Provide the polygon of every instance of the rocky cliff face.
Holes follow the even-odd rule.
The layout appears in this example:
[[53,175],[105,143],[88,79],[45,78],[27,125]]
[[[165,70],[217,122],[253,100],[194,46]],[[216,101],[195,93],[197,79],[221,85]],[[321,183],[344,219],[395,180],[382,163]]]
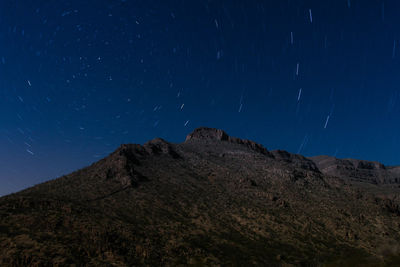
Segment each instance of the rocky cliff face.
[[201,127],[196,129],[191,133],[187,136],[185,142],[194,141],[192,140],[201,141],[213,140],[220,141],[229,141],[230,137],[226,132],[220,129],[217,129],[205,127]]
[[222,130],[204,127],[196,129],[186,137],[186,143],[191,142],[208,142],[223,141],[235,144],[243,145],[253,150],[253,151],[261,153],[266,155],[270,155],[267,149],[260,144],[250,140],[241,139],[236,137],[232,137]]
[[86,265],[93,266],[185,266],[189,265],[226,266],[281,266],[300,265],[307,266],[332,265],[337,266],[398,265],[400,252],[400,211],[398,201],[400,191],[394,179],[399,171],[397,167],[386,167],[378,163],[353,160],[341,160],[329,157],[308,158],[283,151],[270,151],[255,142],[233,137],[221,130],[202,127],[190,133],[182,144],[173,144],[159,138],[141,145],[133,144],[123,145],[107,157],[84,169],[0,199],[0,266]]
[[334,157],[326,156],[318,156],[310,158],[310,159],[315,162],[318,168],[325,174],[340,177],[351,182],[364,182],[376,184],[400,184],[400,175],[398,167],[387,167],[382,164],[378,162],[367,161],[363,160],[349,159],[338,159]]

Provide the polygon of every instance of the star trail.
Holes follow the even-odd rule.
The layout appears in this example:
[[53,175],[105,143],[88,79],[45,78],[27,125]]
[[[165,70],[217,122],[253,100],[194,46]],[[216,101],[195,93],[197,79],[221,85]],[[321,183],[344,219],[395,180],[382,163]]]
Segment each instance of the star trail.
[[359,158],[378,161],[390,165],[400,164],[398,153],[400,146],[400,75],[399,54],[400,22],[398,1],[327,0],[323,1],[132,1],[18,1],[6,0],[0,2],[0,195],[10,193],[86,166],[106,156],[123,143],[143,143],[155,137],[161,137],[172,142],[182,142],[188,132],[199,126],[220,128],[232,135],[254,140],[271,149],[282,149],[308,156],[319,155],[332,155],[343,158]]

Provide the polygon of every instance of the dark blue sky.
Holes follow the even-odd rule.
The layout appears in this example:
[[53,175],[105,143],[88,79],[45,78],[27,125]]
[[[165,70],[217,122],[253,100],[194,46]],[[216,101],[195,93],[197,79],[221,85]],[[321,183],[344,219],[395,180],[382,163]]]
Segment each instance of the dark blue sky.
[[269,1],[103,1],[19,1],[5,0],[0,2],[0,195],[12,192],[51,178],[65,174],[98,160],[114,150],[122,143],[142,143],[155,137],[161,137],[173,142],[182,142],[188,132],[199,126],[222,128],[232,135],[255,140],[270,149],[283,149],[308,156],[324,154],[380,161],[389,165],[400,164],[400,15],[400,1],[369,0]]

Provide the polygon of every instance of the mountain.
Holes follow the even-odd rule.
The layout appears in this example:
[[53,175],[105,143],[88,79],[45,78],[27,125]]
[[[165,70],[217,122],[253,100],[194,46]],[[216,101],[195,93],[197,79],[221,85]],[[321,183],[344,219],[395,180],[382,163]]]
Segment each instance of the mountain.
[[348,181],[372,183],[375,184],[400,184],[400,167],[387,167],[381,163],[377,162],[361,160],[351,159],[338,159],[334,157],[326,156],[317,156],[315,157],[311,157],[310,159],[315,162],[318,167],[324,174],[338,176],[348,180]]
[[141,145],[135,144],[122,145],[112,154],[88,167],[57,179],[40,184],[17,193],[0,198],[0,266],[244,266],[400,266],[400,209],[398,203],[400,192],[399,167],[386,167],[379,163],[355,160],[342,160],[325,156],[309,158],[279,150],[271,151],[253,141],[232,137],[222,130],[202,127],[189,134],[184,143],[174,144],[158,138]]

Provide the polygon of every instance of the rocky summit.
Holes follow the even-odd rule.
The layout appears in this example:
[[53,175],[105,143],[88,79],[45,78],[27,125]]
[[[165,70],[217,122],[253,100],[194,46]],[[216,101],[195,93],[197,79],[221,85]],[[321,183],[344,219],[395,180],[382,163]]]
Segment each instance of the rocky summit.
[[230,136],[222,130],[202,127],[189,134],[184,143],[174,144],[159,138],[149,141],[143,145],[133,144],[122,145],[107,157],[85,168],[68,175],[40,184],[17,193],[0,198],[0,266],[268,266],[400,266],[400,168],[386,166],[376,162],[320,156],[309,158],[280,150],[270,151],[255,142]]

